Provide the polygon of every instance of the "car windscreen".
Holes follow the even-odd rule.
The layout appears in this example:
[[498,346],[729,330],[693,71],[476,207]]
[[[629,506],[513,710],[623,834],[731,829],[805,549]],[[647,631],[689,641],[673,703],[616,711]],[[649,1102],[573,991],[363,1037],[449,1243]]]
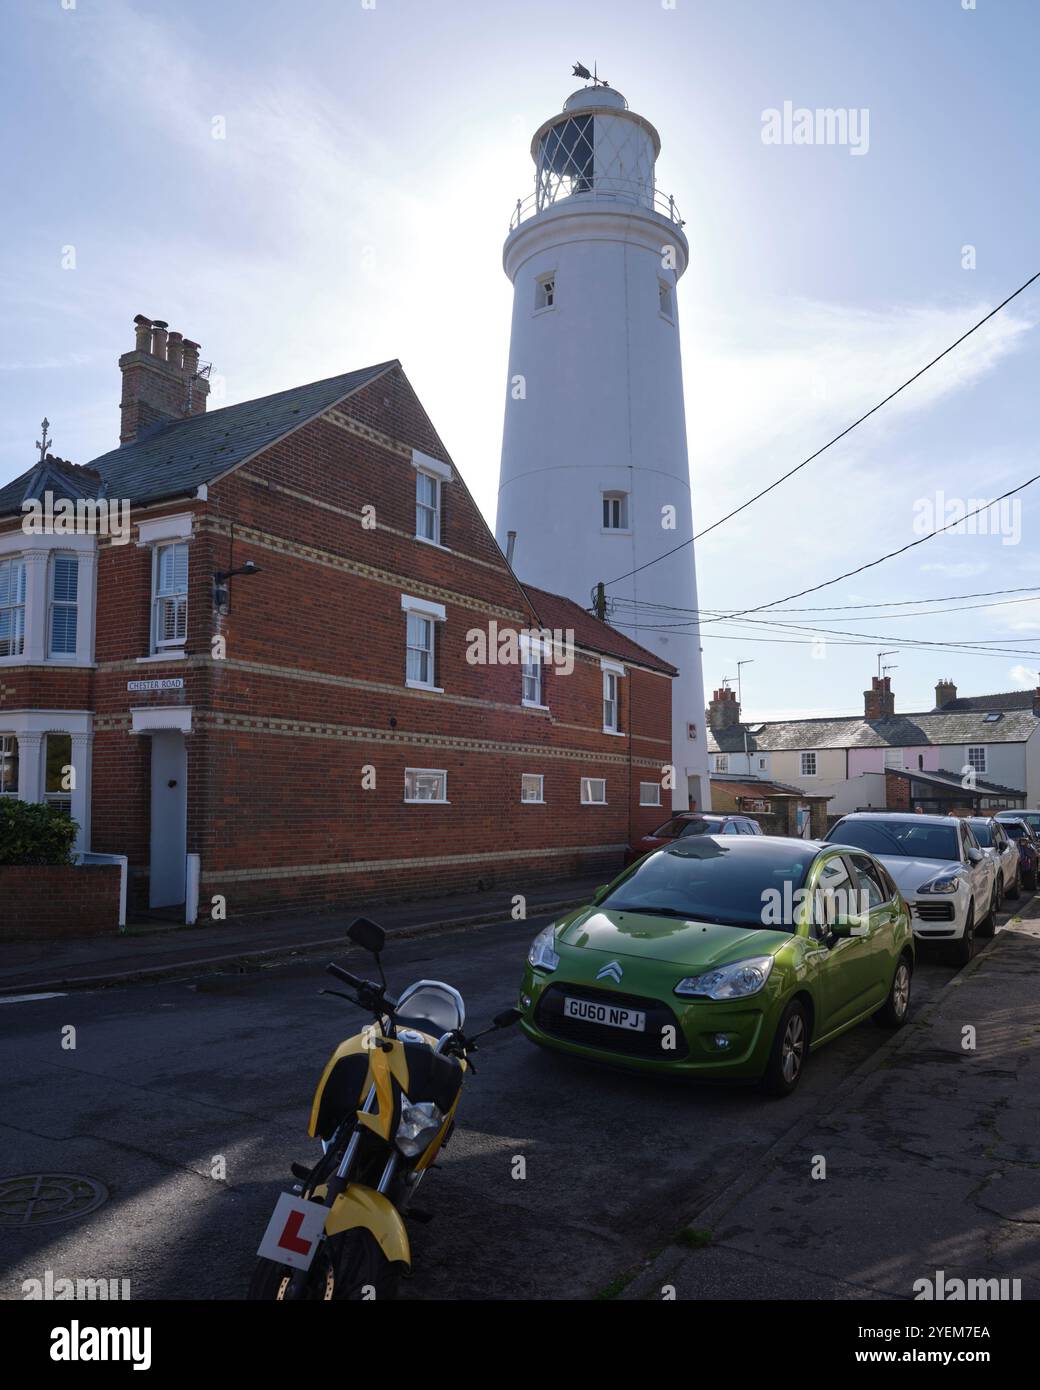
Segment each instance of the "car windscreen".
[[922,824],[911,821],[861,821],[850,819],[837,823],[825,838],[832,843],[847,844],[881,856],[916,858],[944,861],[960,861],[959,832],[957,824],[944,825]]
[[765,837],[700,836],[687,838],[642,860],[597,906],[614,911],[626,911],[761,929],[766,905],[775,900],[770,890],[780,894],[780,901],[802,886],[818,851],[815,847],[772,841]]
[[1014,840],[1029,838],[1029,831],[1021,822],[1001,820],[1001,824],[1006,833]]
[[970,819],[968,823],[980,846],[987,847],[992,847],[993,841],[991,828],[987,822],[978,820]]

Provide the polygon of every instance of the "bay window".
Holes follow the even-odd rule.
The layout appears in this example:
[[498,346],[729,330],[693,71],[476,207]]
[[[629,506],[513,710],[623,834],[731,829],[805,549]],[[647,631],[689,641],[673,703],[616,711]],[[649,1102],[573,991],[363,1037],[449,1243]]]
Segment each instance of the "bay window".
[[25,647],[26,568],[24,559],[19,556],[8,559],[0,559],[0,657],[23,655]]

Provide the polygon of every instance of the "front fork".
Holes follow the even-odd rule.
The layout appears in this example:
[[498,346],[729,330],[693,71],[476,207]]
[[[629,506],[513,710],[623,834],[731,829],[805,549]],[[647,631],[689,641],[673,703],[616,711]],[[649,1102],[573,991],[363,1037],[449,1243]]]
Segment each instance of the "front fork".
[[[361,1126],[356,1123],[336,1171],[327,1183],[323,1204],[331,1208],[340,1194],[347,1188],[361,1138]],[[401,1154],[393,1146],[376,1189],[382,1195],[386,1195],[398,1168]],[[310,1271],[296,1269],[291,1277],[287,1292],[289,1299],[298,1299],[303,1297]],[[370,1113],[375,1105],[376,1089],[375,1084],[370,1088],[362,1109],[362,1113]],[[321,1240],[326,1238],[323,1233]]]

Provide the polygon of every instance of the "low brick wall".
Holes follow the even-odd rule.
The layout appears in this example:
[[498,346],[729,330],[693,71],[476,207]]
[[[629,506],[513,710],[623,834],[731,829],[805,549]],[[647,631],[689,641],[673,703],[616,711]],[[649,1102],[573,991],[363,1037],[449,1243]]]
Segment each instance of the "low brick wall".
[[81,866],[0,866],[0,940],[81,937],[117,933],[119,928],[120,868],[118,864],[93,864]]

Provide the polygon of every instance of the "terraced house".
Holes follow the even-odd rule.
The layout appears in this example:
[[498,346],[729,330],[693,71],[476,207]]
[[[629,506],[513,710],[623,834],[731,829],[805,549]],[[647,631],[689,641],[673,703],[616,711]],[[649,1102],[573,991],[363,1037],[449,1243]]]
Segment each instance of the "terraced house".
[[940,812],[955,808],[982,811],[1037,805],[1040,798],[1040,689],[958,698],[956,686],[946,679],[937,683],[934,709],[897,714],[889,677],[875,677],[865,694],[863,715],[744,723],[733,690],[717,689],[705,715],[709,728],[709,750],[715,772],[738,773],[790,782],[807,793],[829,796],[828,813],[831,818],[858,809],[913,809]]
[[[672,667],[566,599],[523,585],[510,568],[396,360],[210,412],[198,345],[139,315],[134,348],[122,356],[121,445],[83,468],[48,455],[0,494],[0,794],[63,803],[79,824],[79,849],[128,857],[131,910],[238,914],[277,905],[324,904],[494,884],[520,893],[530,878],[619,863],[623,846],[661,818],[663,766],[669,761]],[[58,514],[78,507],[80,528],[62,527]],[[50,518],[49,529],[30,527],[30,511]]]

